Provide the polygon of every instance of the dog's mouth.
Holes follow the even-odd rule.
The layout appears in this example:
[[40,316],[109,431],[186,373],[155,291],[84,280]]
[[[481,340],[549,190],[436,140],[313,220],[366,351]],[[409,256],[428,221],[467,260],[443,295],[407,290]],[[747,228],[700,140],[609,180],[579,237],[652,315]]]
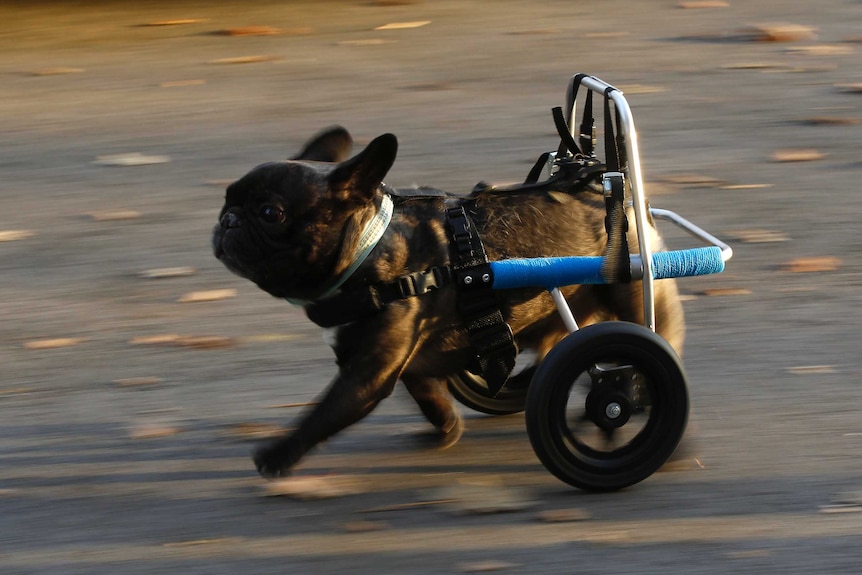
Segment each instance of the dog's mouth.
[[243,237],[244,233],[240,227],[226,227],[219,223],[214,229],[212,236],[212,246],[215,257],[220,261],[231,271],[245,278],[252,279],[253,269],[263,260],[263,255],[259,250],[251,249],[254,244]]
[[213,231],[212,240],[213,254],[230,271],[238,276],[253,282],[263,290],[276,297],[300,297],[294,294],[299,277],[292,271],[296,269],[295,263],[289,254],[282,252],[276,257],[272,252],[260,247],[255,240],[241,227],[228,227],[218,224]]

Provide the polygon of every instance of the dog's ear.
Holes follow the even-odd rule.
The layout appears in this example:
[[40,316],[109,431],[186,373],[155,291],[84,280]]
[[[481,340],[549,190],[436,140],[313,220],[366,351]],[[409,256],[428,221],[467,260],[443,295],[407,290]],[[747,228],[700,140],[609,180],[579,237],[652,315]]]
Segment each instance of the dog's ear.
[[376,138],[359,154],[339,164],[329,177],[330,188],[334,190],[341,190],[350,195],[372,196],[392,166],[396,158],[398,145],[396,137],[392,134],[385,134]]
[[306,143],[301,152],[291,160],[303,160],[327,162],[343,162],[349,155],[353,141],[347,130],[340,126],[332,126],[319,133]]

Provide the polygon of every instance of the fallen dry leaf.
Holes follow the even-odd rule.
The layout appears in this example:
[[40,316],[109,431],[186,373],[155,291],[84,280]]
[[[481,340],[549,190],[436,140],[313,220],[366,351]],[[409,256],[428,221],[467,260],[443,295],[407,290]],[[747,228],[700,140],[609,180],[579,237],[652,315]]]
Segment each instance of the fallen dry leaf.
[[35,232],[27,230],[0,230],[0,242],[5,242],[18,241],[29,238],[35,236]]
[[745,243],[768,243],[788,241],[791,238],[782,232],[771,230],[754,229],[752,230],[736,230],[727,232],[727,235]]
[[592,39],[609,39],[622,37],[626,36],[631,33],[627,31],[604,31],[602,32],[589,32],[584,35],[585,38]]
[[710,288],[699,291],[697,295],[709,297],[750,295],[752,293],[749,289],[743,288],[725,287],[723,288]]
[[226,289],[206,290],[189,292],[180,297],[177,301],[180,303],[195,303],[217,301],[236,297],[238,290],[231,288]]
[[166,81],[159,84],[160,87],[165,88],[179,87],[194,86],[203,85],[207,82],[202,79],[195,79],[191,80]]
[[375,513],[408,510],[432,506],[455,503],[457,501],[453,499],[438,499],[434,500],[430,500],[388,505],[365,509],[360,512],[364,513]]
[[821,56],[842,55],[852,54],[854,51],[854,47],[847,45],[823,44],[815,44],[817,45],[795,46],[786,48],[785,51],[789,53],[805,55]]
[[847,84],[836,84],[835,86],[841,90],[845,92],[851,93],[862,94],[862,83],[851,83]]
[[814,149],[785,149],[775,151],[771,156],[773,161],[780,162],[792,162],[815,161],[826,158],[825,154]]
[[501,485],[473,484],[460,483],[440,489],[432,499],[443,499],[452,500],[448,507],[457,514],[477,515],[505,513],[525,510],[534,504],[533,498],[524,490]]
[[201,23],[206,22],[206,20],[200,19],[171,19],[169,20],[164,20],[148,22],[143,25],[146,26],[158,27],[162,26],[174,26],[187,25]]
[[249,422],[247,423],[240,423],[229,426],[227,431],[227,435],[235,439],[246,440],[255,440],[271,438],[284,434],[286,430],[284,427],[266,423]]
[[757,70],[779,68],[785,68],[786,65],[773,62],[738,62],[721,66],[722,69]]
[[685,1],[677,3],[677,7],[686,9],[722,8],[731,6],[728,2],[721,0],[694,0],[692,1]]
[[183,347],[198,349],[218,349],[231,347],[235,345],[235,341],[229,337],[208,335],[202,336],[183,336],[179,338],[176,343]]
[[139,273],[140,277],[148,279],[160,279],[169,278],[190,276],[195,274],[197,270],[191,267],[169,267],[165,268],[155,268],[143,271]]
[[422,82],[405,85],[401,89],[419,91],[436,91],[449,90],[453,88],[453,84],[444,82]]
[[373,30],[378,31],[388,30],[409,29],[417,28],[425,26],[431,23],[431,21],[410,21],[408,22],[396,22],[390,23],[380,26],[373,28]]
[[487,560],[485,561],[462,563],[458,565],[458,570],[463,573],[478,573],[498,571],[514,568],[520,566],[517,564],[496,560]]
[[862,505],[844,504],[829,504],[819,506],[819,512],[823,514],[854,513],[862,512]]
[[45,76],[60,75],[69,74],[82,73],[86,70],[81,68],[65,67],[54,67],[50,68],[40,69],[33,72],[32,71],[32,75],[37,76]]
[[348,533],[362,533],[380,531],[390,529],[390,525],[384,522],[364,521],[351,521],[341,525],[342,530]]
[[171,161],[169,156],[163,155],[146,155],[136,152],[126,153],[98,156],[92,163],[95,165],[113,167],[123,167],[138,166],[168,163]]
[[862,505],[862,490],[853,490],[849,491],[839,492],[834,498],[834,502],[839,504],[843,504]]
[[662,93],[666,91],[666,88],[658,86],[635,84],[631,84],[629,85],[624,85],[617,87],[625,94],[631,95],[642,94]]
[[727,190],[738,190],[759,189],[768,188],[773,186],[773,184],[767,184],[762,183],[758,184],[732,184],[724,185],[720,186],[720,189]]
[[769,557],[774,554],[772,550],[768,549],[752,549],[754,550],[734,551],[725,552],[726,557],[737,559],[745,559],[754,558]]
[[817,116],[803,119],[801,123],[808,125],[821,126],[857,125],[862,123],[862,118],[843,117],[835,116]]
[[88,214],[93,221],[100,222],[130,220],[139,218],[142,216],[141,212],[134,210],[127,209],[125,210],[107,210],[95,212]]
[[817,35],[817,29],[810,26],[788,23],[764,23],[762,24],[753,24],[744,31],[744,34],[751,37],[754,41],[771,42],[790,42],[816,39]]
[[305,500],[311,500],[335,498],[358,494],[363,491],[354,479],[348,477],[326,476],[295,476],[271,481],[264,485],[263,491],[265,496],[285,496]]
[[47,339],[32,340],[23,343],[23,348],[30,350],[41,350],[75,346],[85,341],[83,338],[49,338]]
[[544,29],[529,29],[517,31],[511,31],[506,34],[513,35],[538,35],[557,34],[561,32],[561,29],[557,28],[548,28]]
[[31,388],[0,388],[0,396],[7,396],[12,395],[27,394],[35,391]]
[[795,366],[785,369],[786,373],[796,375],[814,375],[831,374],[836,372],[835,367],[830,365],[808,365],[804,366]]
[[348,40],[338,42],[338,45],[359,46],[368,46],[388,44],[394,42],[391,40],[378,39],[370,39]]
[[180,433],[181,429],[178,427],[169,425],[151,424],[141,424],[131,428],[129,432],[129,437],[132,439],[150,439],[168,437]]
[[240,37],[243,36],[265,36],[281,34],[281,30],[277,28],[269,26],[247,26],[243,27],[231,28],[216,31],[214,34],[219,35]]
[[835,271],[840,267],[842,262],[840,258],[829,256],[815,256],[813,257],[803,257],[795,258],[783,263],[780,267],[782,271],[794,273],[829,272]]
[[369,4],[373,6],[382,7],[387,7],[402,6],[416,4],[418,0],[373,0]]
[[303,336],[296,334],[262,334],[258,335],[246,336],[237,339],[244,344],[267,343],[272,343],[294,341],[302,338]]
[[143,377],[122,378],[113,380],[114,384],[120,387],[134,387],[158,385],[164,382],[163,378],[152,376],[147,376]]
[[163,547],[172,548],[189,547],[205,545],[213,545],[236,544],[243,543],[243,538],[239,537],[225,537],[221,538],[203,539],[163,543]]
[[662,177],[660,181],[670,184],[691,187],[701,187],[712,188],[719,187],[727,183],[725,181],[709,176],[698,174],[673,174]]
[[571,522],[584,521],[591,518],[590,512],[581,508],[573,508],[569,509],[556,509],[543,511],[537,514],[537,518],[543,522],[552,523]]
[[250,56],[234,57],[217,59],[209,62],[210,64],[223,65],[258,63],[274,61],[279,58],[275,56],[263,55],[252,55]]
[[161,345],[174,344],[178,342],[181,337],[177,334],[156,334],[158,335],[142,336],[137,336],[128,341],[133,345]]

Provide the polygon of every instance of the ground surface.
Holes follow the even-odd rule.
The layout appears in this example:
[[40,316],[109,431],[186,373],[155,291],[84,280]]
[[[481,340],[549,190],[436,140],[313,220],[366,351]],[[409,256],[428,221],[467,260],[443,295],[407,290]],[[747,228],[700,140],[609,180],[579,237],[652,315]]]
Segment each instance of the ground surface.
[[[0,573],[81,573],[452,573],[498,570],[508,573],[850,573],[862,555],[862,430],[858,326],[862,320],[859,229],[862,121],[860,21],[862,4],[855,0],[734,2],[724,7],[684,8],[671,1],[609,2],[121,2],[87,3],[7,2],[0,6],[0,203]],[[402,145],[390,185],[426,184],[467,192],[478,179],[510,181],[522,178],[538,153],[556,146],[549,108],[561,104],[568,77],[583,70],[625,89],[640,131],[645,174],[653,204],[678,211],[733,244],[736,254],[724,275],[683,281],[689,329],[686,358],[693,403],[693,451],[674,468],[623,492],[598,496],[571,490],[544,471],[529,448],[522,417],[486,418],[466,411],[469,428],[460,444],[444,453],[422,451],[411,437],[424,423],[400,390],[374,414],[306,459],[300,476],[323,476],[342,496],[315,501],[268,497],[248,458],[252,438],[289,423],[335,373],[330,352],[303,314],[225,272],[208,247],[225,185],[256,164],[295,153],[307,136],[334,122],[347,125],[360,145],[382,132],[396,132]],[[816,38],[801,32],[786,42],[757,42],[749,26],[776,21],[817,28]],[[98,157],[137,152],[157,163],[124,167],[95,164]],[[180,304],[190,291],[235,289],[235,297]],[[248,26],[277,27],[279,35],[230,36],[213,32]],[[790,148],[807,150],[799,162],[777,161],[773,154]],[[191,267],[169,278],[142,278],[144,271]],[[400,21],[414,26],[390,31],[373,28]]]

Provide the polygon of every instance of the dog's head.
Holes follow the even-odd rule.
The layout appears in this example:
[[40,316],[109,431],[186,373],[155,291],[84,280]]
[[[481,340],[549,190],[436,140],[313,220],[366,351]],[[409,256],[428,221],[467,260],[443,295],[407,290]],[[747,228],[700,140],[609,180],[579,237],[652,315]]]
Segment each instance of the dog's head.
[[325,285],[351,264],[345,257],[362,226],[374,213],[374,201],[382,180],[394,162],[397,150],[397,141],[394,135],[385,134],[375,139],[358,155],[346,160],[353,142],[345,128],[335,127],[320,134],[307,143],[302,152],[291,160],[267,163],[257,167],[227,188],[225,204],[213,233],[213,246],[216,257],[231,271],[250,280],[273,296],[312,300],[320,294]]

